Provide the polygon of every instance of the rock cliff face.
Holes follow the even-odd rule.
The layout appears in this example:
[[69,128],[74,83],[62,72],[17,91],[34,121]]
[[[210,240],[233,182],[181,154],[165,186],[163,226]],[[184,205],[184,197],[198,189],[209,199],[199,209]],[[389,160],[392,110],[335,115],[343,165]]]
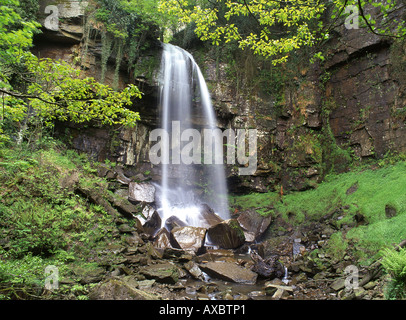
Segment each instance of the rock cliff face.
[[[305,189],[313,186],[315,181],[320,181],[330,168],[340,171],[345,171],[352,158],[360,161],[367,158],[381,158],[388,153],[404,152],[406,143],[405,118],[405,42],[395,40],[373,34],[362,28],[349,30],[342,25],[335,29],[330,41],[326,45],[326,61],[312,65],[308,63],[298,64],[293,86],[285,86],[282,90],[283,99],[279,106],[275,102],[275,97],[254,95],[249,98],[236,94],[235,86],[222,71],[226,66],[220,66],[219,79],[215,80],[214,60],[209,65],[207,78],[213,82],[213,99],[225,127],[258,129],[258,171],[251,177],[239,177],[230,173],[231,190],[238,191],[259,191],[282,187],[286,189]],[[405,11],[401,10],[392,13],[392,18],[404,19]]]
[[333,41],[333,48],[337,53],[327,64],[327,69],[331,76],[326,84],[325,99],[333,102],[333,109],[330,115],[330,125],[338,143],[342,145],[349,144],[354,151],[355,155],[362,158],[367,157],[382,157],[389,151],[405,151],[405,132],[404,120],[396,111],[401,109],[405,106],[404,95],[404,86],[401,79],[402,73],[398,66],[405,60],[404,45],[397,43],[392,43],[387,39],[367,33],[363,29],[351,32],[341,29],[341,38],[346,42]]
[[[156,126],[158,118],[157,104],[158,100],[158,88],[150,69],[159,67],[160,45],[156,39],[151,37],[148,41],[151,49],[136,61],[140,71],[136,74],[129,70],[125,56],[119,71],[118,88],[123,88],[130,83],[135,83],[144,94],[143,99],[135,101],[131,107],[142,115],[142,120],[132,129],[97,127],[90,124],[85,126],[63,123],[57,123],[56,132],[65,139],[74,148],[79,151],[88,153],[94,160],[101,161],[107,160],[116,161],[124,165],[133,166],[137,165],[141,166],[143,171],[151,169],[148,159],[149,143],[148,139],[150,131]],[[91,39],[85,52],[83,41],[85,29],[85,20],[87,1],[67,0],[52,1],[44,0],[40,2],[40,21],[43,25],[42,33],[35,38],[33,53],[40,57],[45,58],[61,59],[75,65],[80,57],[84,53],[81,67],[85,76],[93,77],[100,82],[102,48],[100,36]],[[104,83],[113,86],[115,69],[114,61],[108,61]],[[46,22],[56,11],[58,16],[57,28],[52,28]]]
[[[345,170],[351,155],[362,159],[370,157],[382,157],[389,152],[406,151],[406,130],[404,125],[406,92],[405,43],[395,42],[383,37],[376,36],[363,29],[347,30],[342,26],[334,31],[334,35],[327,45],[327,58],[324,63],[309,65],[308,60],[303,66],[297,65],[297,76],[293,80],[294,85],[282,85],[279,102],[273,95],[239,91],[234,79],[230,79],[226,63],[217,63],[210,55],[201,60],[221,128],[254,128],[258,130],[257,172],[250,176],[239,176],[236,164],[228,166],[229,191],[238,193],[251,191],[264,192],[275,189],[305,189],[313,186],[315,182],[320,181],[327,169]],[[141,71],[137,74],[129,74],[125,66],[121,69],[119,86],[123,87],[130,82],[135,82],[144,93],[143,100],[135,101],[133,108],[139,111],[142,119],[135,129],[125,129],[89,127],[85,128],[68,125],[58,125],[59,133],[66,136],[74,148],[92,155],[98,162],[107,159],[131,166],[140,171],[150,171],[158,180],[159,170],[148,162],[149,132],[159,125],[158,86],[153,76],[146,77]],[[73,63],[82,50],[84,1],[59,1],[60,14],[65,15],[58,32],[44,28],[43,34],[37,38],[34,52],[42,57],[59,58]],[[96,40],[90,46],[86,58],[86,73],[98,79],[100,72],[101,43]],[[155,39],[151,38],[151,50],[138,60],[139,65],[153,61],[157,72],[159,65],[161,50]],[[106,83],[112,83],[114,68],[112,64],[107,70]],[[40,0],[43,13],[48,2]],[[401,17],[405,15],[403,11],[395,13]],[[70,7],[76,10],[62,10]]]

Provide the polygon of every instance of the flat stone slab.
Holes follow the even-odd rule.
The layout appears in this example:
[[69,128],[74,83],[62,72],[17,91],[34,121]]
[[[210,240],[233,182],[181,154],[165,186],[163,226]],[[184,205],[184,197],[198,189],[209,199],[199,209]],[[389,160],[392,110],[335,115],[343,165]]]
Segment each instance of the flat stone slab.
[[252,271],[237,265],[238,264],[227,262],[219,261],[217,262],[208,262],[200,265],[200,269],[205,272],[210,276],[222,280],[245,284],[255,284],[258,276],[255,272]]
[[177,283],[177,282],[179,278],[179,272],[176,266],[169,263],[162,263],[160,264],[150,265],[140,268],[140,272],[144,275],[149,279],[153,279],[161,283],[166,283],[173,284]]

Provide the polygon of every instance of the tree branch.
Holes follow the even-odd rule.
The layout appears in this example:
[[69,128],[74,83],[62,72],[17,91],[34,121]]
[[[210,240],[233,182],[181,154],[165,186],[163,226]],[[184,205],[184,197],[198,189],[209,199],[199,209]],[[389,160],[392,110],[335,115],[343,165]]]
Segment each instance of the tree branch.
[[57,102],[51,101],[49,101],[37,96],[31,95],[22,94],[10,91],[0,88],[0,92],[4,94],[12,96],[17,98],[24,99],[37,99],[45,103],[50,104],[56,105],[58,106],[62,106],[62,104]]
[[247,0],[244,0],[244,4],[248,11],[251,17],[254,18],[255,21],[257,22],[258,26],[262,27],[260,22],[257,18],[252,12],[247,2],[245,1]]
[[358,0],[358,5],[361,17],[362,17],[370,31],[374,34],[380,36],[385,36],[395,38],[403,38],[401,37],[396,35],[390,34],[385,34],[377,33],[374,29],[370,24],[367,18],[365,17],[363,9],[361,2],[361,0]]

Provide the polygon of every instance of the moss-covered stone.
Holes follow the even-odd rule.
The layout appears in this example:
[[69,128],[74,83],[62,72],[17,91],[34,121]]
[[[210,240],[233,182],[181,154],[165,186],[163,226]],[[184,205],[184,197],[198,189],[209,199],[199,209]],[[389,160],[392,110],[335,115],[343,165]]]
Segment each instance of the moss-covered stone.
[[243,230],[236,219],[229,219],[212,227],[208,229],[208,236],[211,241],[222,248],[227,249],[233,249],[238,247],[245,243],[245,238]]

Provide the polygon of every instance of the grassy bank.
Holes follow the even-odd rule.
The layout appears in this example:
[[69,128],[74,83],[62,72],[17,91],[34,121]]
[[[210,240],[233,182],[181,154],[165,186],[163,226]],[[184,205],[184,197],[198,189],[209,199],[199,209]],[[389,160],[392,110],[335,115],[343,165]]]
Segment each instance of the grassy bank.
[[[116,216],[108,208],[95,204],[77,189],[94,190],[109,203],[116,195],[108,190],[108,182],[96,175],[98,163],[92,163],[84,156],[67,149],[63,144],[52,139],[43,139],[40,144],[22,145],[17,146],[10,143],[0,143],[0,299],[18,299],[47,298],[44,294],[45,277],[44,270],[49,266],[55,266],[59,269],[60,287],[55,298],[86,299],[89,291],[100,275],[120,264],[120,257],[114,253],[119,245],[126,241],[126,234],[119,234],[117,227],[123,223],[131,225],[132,221]],[[338,175],[332,175],[314,189],[301,192],[286,193],[283,197],[275,192],[230,197],[230,204],[234,212],[252,208],[264,215],[271,214],[274,218],[270,232],[275,234],[322,221],[334,230],[324,248],[329,257],[341,258],[351,250],[351,255],[359,260],[359,264],[367,264],[376,260],[382,249],[401,242],[406,236],[406,161],[381,161],[368,167],[354,169],[350,172]],[[399,254],[388,252],[385,267],[397,280],[396,287],[404,288],[405,252]]]
[[281,198],[279,194],[274,192],[231,197],[230,203],[234,210],[243,210],[249,208],[256,208],[261,214],[270,214],[280,217],[292,226],[309,223],[327,218],[333,218],[335,230],[344,236],[343,241],[353,241],[356,245],[356,249],[361,260],[366,260],[370,257],[375,255],[383,248],[392,244],[398,243],[406,238],[406,169],[406,161],[400,161],[393,163],[383,161],[366,168],[356,168],[350,172],[338,175],[331,175],[314,189],[302,192],[293,192],[285,195]]
[[[60,143],[51,139],[41,141],[41,145],[35,144],[14,146],[9,143],[0,145],[0,299],[16,298],[21,299],[39,298],[43,293],[45,277],[43,272],[47,266],[56,266],[59,270],[59,276],[64,279],[72,277],[75,267],[93,271],[98,265],[93,262],[100,258],[99,252],[108,246],[113,239],[112,231],[115,225],[113,218],[103,207],[92,203],[84,197],[74,192],[78,186],[107,190],[107,182],[97,176],[95,166],[84,156],[67,149]],[[67,280],[70,284],[62,285],[59,292],[67,296],[80,297],[85,290],[79,282]]]

